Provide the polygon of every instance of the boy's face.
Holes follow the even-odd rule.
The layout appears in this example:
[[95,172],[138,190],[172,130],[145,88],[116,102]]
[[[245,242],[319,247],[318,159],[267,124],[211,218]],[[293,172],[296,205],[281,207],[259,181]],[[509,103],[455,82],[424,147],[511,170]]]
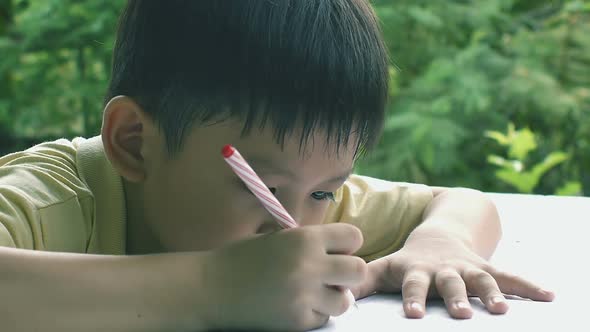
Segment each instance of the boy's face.
[[153,243],[147,245],[165,252],[172,251],[205,250],[221,246],[233,241],[280,229],[277,223],[225,162],[221,154],[222,147],[226,144],[234,145],[293,217],[301,226],[321,223],[328,207],[332,203],[330,195],[342,185],[352,170],[354,159],[353,146],[341,146],[337,154],[334,146],[327,147],[325,137],[319,134],[311,137],[305,151],[300,151],[299,135],[287,136],[283,150],[274,140],[271,128],[257,131],[255,127],[247,137],[240,137],[242,123],[229,121],[202,127],[195,127],[187,137],[181,152],[172,159],[166,157],[163,147],[163,138],[159,138],[157,143],[145,148],[148,152],[145,159],[147,176],[141,186],[144,200],[144,230]]

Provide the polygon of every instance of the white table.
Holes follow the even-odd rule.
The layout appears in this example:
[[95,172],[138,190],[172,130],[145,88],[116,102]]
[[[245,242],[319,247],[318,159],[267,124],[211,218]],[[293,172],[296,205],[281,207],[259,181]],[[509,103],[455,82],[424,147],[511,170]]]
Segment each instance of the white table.
[[556,299],[551,303],[534,302],[517,298],[508,299],[509,311],[503,315],[490,315],[478,298],[470,298],[475,313],[470,320],[458,320],[450,318],[441,300],[427,302],[427,315],[422,319],[408,319],[404,317],[400,294],[378,294],[358,301],[360,310],[353,310],[343,316],[332,318],[326,326],[315,331],[319,332],[366,331],[515,331],[522,328],[531,331],[554,331],[560,328],[564,331],[590,331],[590,318],[588,307],[590,280],[590,198],[505,194],[489,194],[498,207],[503,227],[503,237],[492,259],[497,267],[522,276],[556,292]]

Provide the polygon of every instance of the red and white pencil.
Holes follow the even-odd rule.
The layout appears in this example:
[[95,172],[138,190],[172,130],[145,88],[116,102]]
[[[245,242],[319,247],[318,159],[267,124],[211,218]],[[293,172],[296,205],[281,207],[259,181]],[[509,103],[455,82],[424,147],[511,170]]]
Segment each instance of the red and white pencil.
[[[249,189],[259,200],[268,212],[274,217],[281,227],[285,229],[294,228],[299,226],[260,178],[238,151],[232,145],[225,145],[222,149],[222,154],[225,160],[234,172],[245,184]],[[347,294],[350,304],[356,305],[354,296],[350,290],[347,290]]]
[[230,145],[223,146],[222,153],[225,160],[240,179],[242,179],[245,184],[250,190],[260,201],[270,214],[274,216],[282,228],[294,228],[299,226],[295,221],[281,204],[237,150]]

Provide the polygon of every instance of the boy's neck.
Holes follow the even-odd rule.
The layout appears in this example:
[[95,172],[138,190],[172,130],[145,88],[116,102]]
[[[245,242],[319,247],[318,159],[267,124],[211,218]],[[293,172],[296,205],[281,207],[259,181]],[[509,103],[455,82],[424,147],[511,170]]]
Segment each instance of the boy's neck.
[[127,219],[126,226],[126,254],[131,255],[160,253],[164,251],[158,243],[159,243],[148,224],[146,218],[142,193],[139,184],[131,183],[123,179],[123,186],[125,195]]

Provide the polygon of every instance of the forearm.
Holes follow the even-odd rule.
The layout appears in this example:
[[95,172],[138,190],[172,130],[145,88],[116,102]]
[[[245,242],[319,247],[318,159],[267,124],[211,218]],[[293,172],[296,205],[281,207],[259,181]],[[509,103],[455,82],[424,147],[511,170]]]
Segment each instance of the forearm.
[[427,241],[437,237],[453,237],[461,241],[480,256],[484,258],[489,259],[493,253],[502,234],[500,220],[495,205],[486,195],[476,190],[458,188],[443,191],[437,194],[425,210],[423,214],[423,222],[411,233],[406,242]]
[[181,331],[202,329],[196,316],[198,306],[190,288],[199,280],[186,280],[189,273],[173,273],[183,264],[195,266],[187,261],[196,258],[188,255],[112,256],[43,252],[6,248],[0,248],[0,293],[2,297],[0,304],[0,326],[1,330],[28,331],[157,331],[168,330]]

